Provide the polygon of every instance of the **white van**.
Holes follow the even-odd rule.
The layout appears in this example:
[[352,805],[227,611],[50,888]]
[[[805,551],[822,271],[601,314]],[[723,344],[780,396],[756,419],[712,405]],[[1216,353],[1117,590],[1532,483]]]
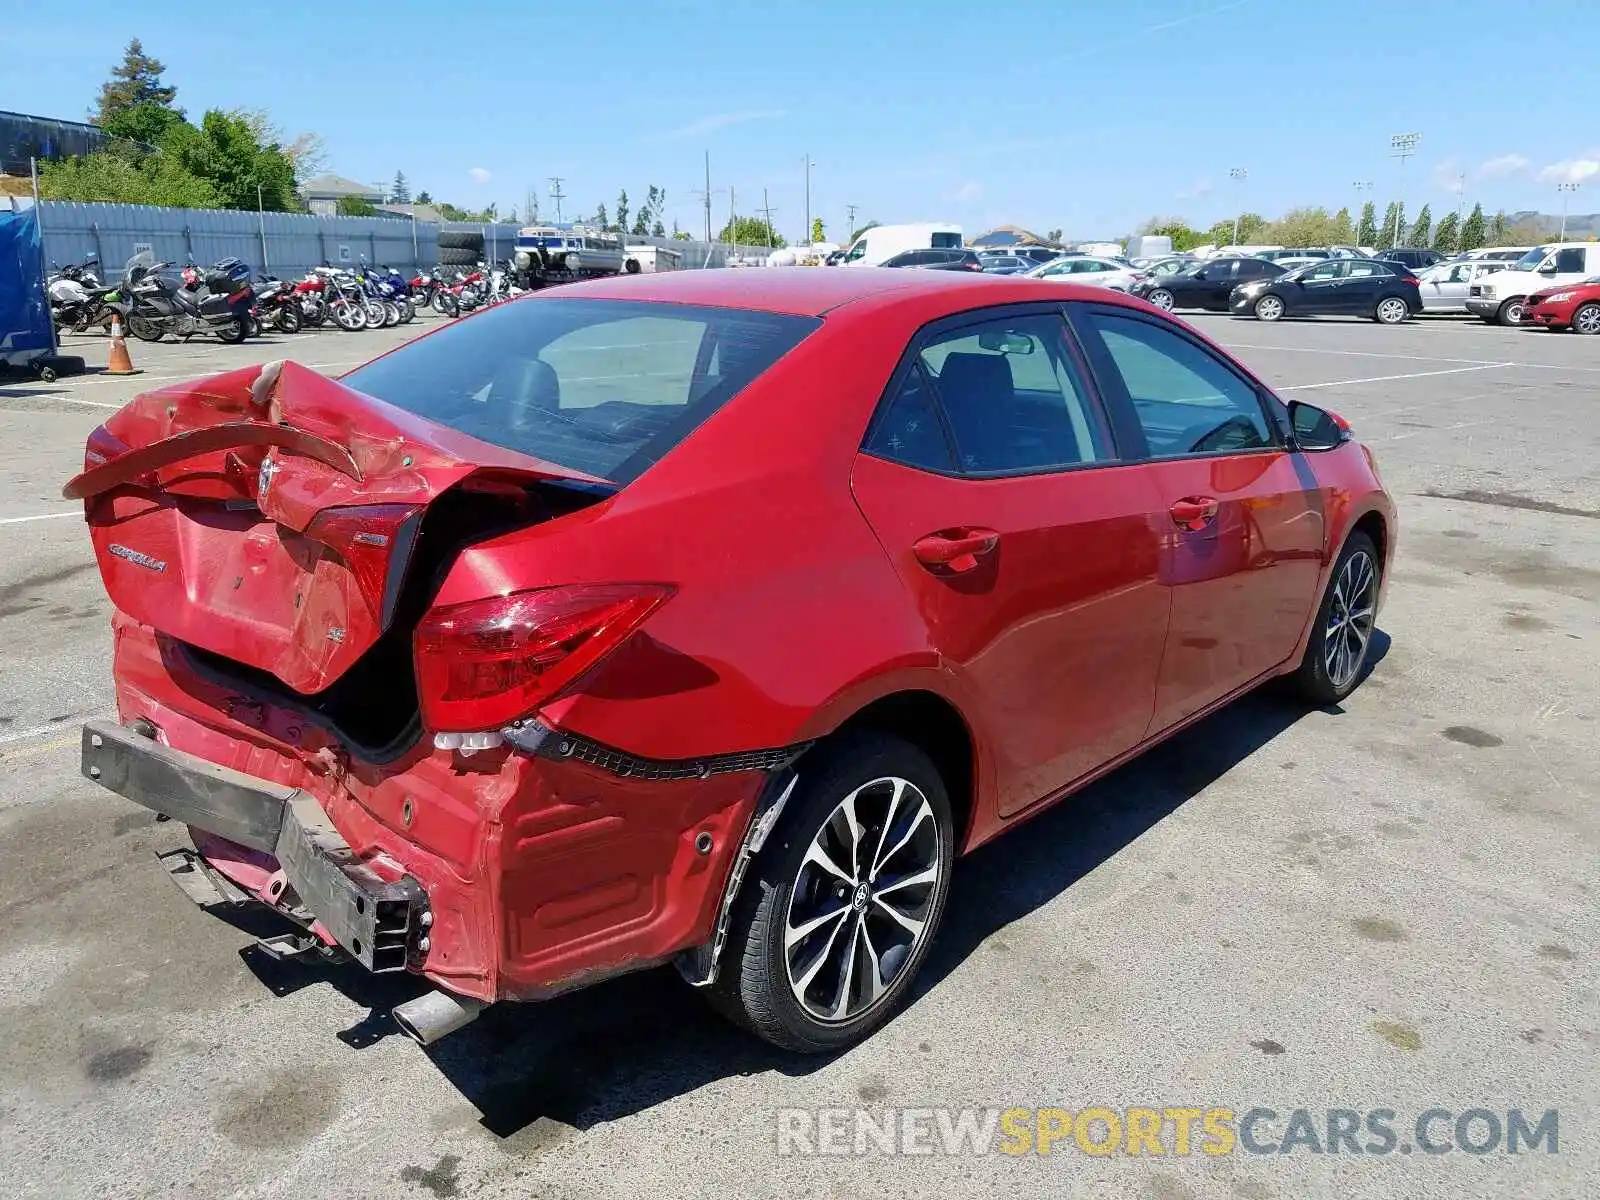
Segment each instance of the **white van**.
[[965,245],[960,225],[944,223],[918,223],[895,225],[881,225],[863,231],[839,263],[844,266],[879,266],[895,255],[907,250],[928,249],[960,249]]
[[1549,244],[1533,248],[1506,269],[1484,275],[1470,284],[1466,301],[1466,308],[1487,322],[1515,326],[1522,323],[1524,303],[1528,295],[1555,286],[1577,283],[1593,275],[1600,275],[1600,243],[1570,242]]

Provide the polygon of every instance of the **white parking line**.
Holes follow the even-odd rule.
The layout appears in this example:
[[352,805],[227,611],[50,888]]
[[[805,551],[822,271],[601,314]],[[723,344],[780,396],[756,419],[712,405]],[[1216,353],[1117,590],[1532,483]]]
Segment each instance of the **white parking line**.
[[1560,364],[1538,363],[1496,362],[1485,360],[1438,356],[1429,354],[1397,354],[1317,347],[1282,345],[1267,345],[1223,342],[1219,344],[1229,349],[1238,349],[1329,354],[1344,357],[1368,357],[1412,362],[1429,361],[1469,364],[1481,366],[1512,366],[1521,369],[1541,369],[1590,373],[1600,373],[1600,367],[1569,366]]
[[1417,372],[1385,376],[1281,386],[1277,387],[1276,391],[1305,390],[1404,380],[1424,377],[1448,375],[1515,366],[1516,364],[1505,362],[1498,362],[1433,371]]
[[0,518],[0,526],[5,526],[32,522],[36,521],[74,517],[83,518],[83,512],[80,508],[76,510],[41,514],[18,517]]

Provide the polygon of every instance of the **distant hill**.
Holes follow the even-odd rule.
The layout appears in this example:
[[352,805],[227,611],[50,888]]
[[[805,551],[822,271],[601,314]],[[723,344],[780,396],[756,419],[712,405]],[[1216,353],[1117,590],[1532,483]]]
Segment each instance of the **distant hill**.
[[[1583,240],[1592,235],[1600,236],[1600,214],[1585,214],[1569,213],[1566,219],[1566,231],[1568,239]],[[1510,224],[1514,226],[1527,222],[1535,222],[1540,229],[1547,229],[1553,232],[1560,229],[1562,220],[1560,214],[1548,214],[1527,209],[1509,214]]]

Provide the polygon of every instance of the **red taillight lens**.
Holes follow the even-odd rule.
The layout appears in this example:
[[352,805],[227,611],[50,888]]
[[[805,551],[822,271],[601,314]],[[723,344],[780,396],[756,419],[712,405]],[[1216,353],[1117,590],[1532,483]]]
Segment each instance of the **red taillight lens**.
[[398,584],[409,556],[414,527],[406,524],[422,512],[418,506],[399,504],[337,507],[324,510],[315,517],[307,528],[307,536],[335,551],[349,567],[380,625],[386,625],[397,596],[389,583]]
[[521,592],[434,610],[420,621],[414,640],[417,679],[424,726],[434,732],[498,729],[548,702],[621,644],[644,619],[673,593],[671,586],[651,584],[584,584]]

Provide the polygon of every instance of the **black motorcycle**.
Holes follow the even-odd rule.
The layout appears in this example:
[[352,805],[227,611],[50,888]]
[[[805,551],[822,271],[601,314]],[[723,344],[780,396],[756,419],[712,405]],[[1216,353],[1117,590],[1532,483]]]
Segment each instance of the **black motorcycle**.
[[82,262],[68,265],[52,274],[47,289],[53,323],[61,330],[82,333],[97,324],[109,330],[113,317],[121,314],[117,289],[102,286],[96,271],[97,260],[92,256]]
[[177,281],[168,274],[173,264],[154,261],[148,251],[129,260],[124,273],[123,289],[130,304],[128,331],[141,340],[159,342],[169,333],[185,340],[199,333],[212,333],[225,343],[241,343],[257,325],[251,311],[255,298],[248,267],[235,258],[224,259],[203,271],[191,265]]

